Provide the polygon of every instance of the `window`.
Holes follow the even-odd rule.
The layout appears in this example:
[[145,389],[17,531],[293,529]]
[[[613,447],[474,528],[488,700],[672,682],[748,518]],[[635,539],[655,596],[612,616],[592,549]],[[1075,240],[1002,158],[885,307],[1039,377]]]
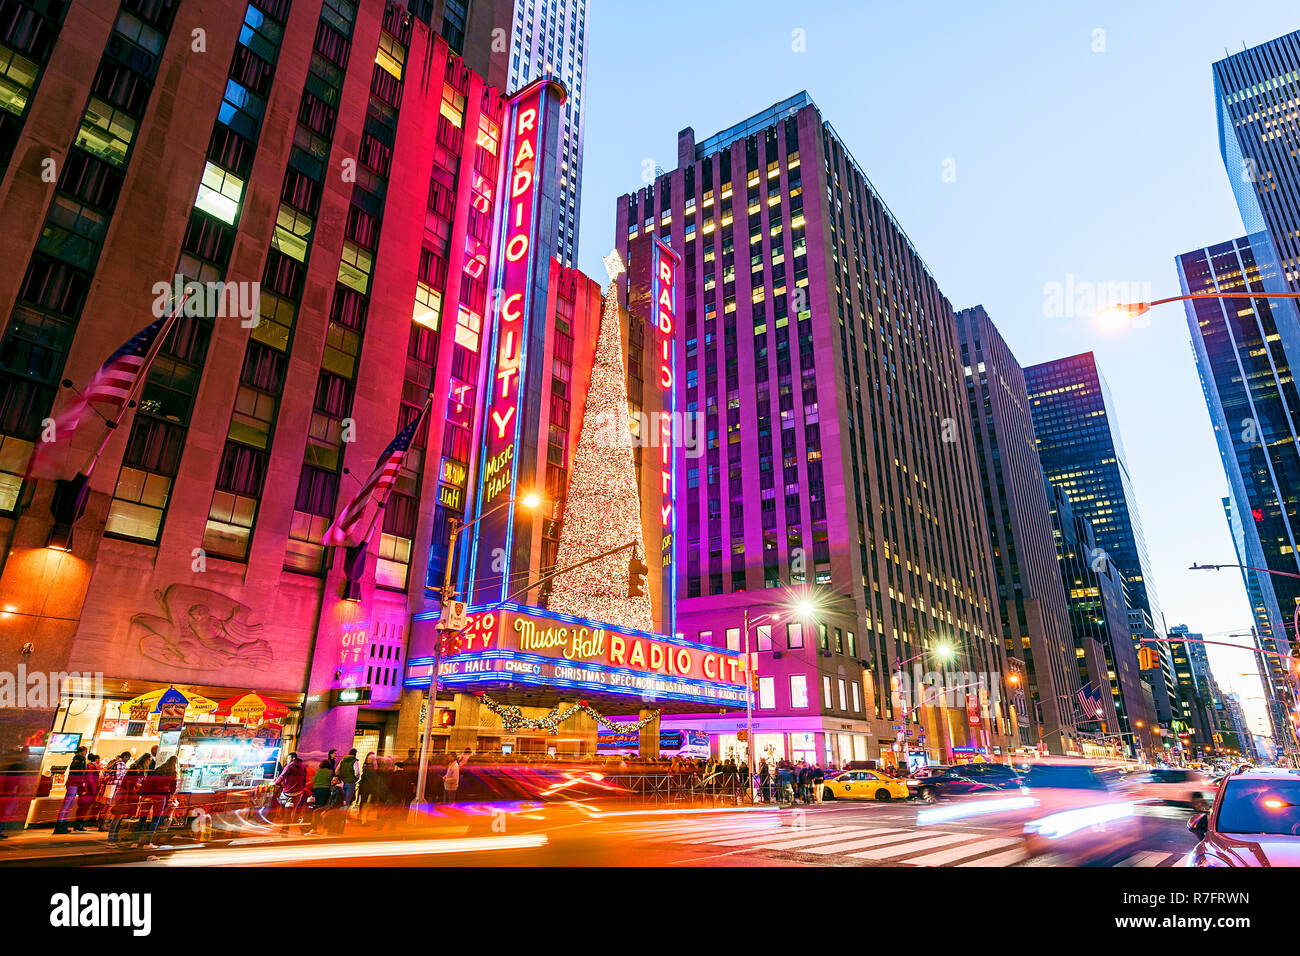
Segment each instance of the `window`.
[[213,163],[207,162],[195,202],[195,207],[216,217],[229,225],[233,225],[238,214],[244,185],[242,180]]
[[774,691],[774,684],[775,678],[771,677],[760,677],[758,681],[758,705],[759,709],[775,709]]
[[787,625],[787,646],[792,649],[803,648],[802,624],[798,622],[792,622]]
[[759,625],[756,629],[758,650],[763,651],[772,651],[771,625]]
[[790,690],[791,708],[796,709],[806,709],[808,705],[808,691],[806,675],[790,675]]
[[698,639],[701,644],[709,645],[712,646],[713,640],[713,635],[711,630],[699,631]]
[[833,697],[831,677],[823,675],[822,679],[823,689],[823,701],[825,709],[833,709]]
[[848,711],[846,689],[846,681],[842,678],[838,680],[838,689],[839,709],[843,711]]
[[852,708],[854,713],[862,713],[860,685],[857,681],[851,682]]
[[740,650],[740,628],[728,628],[726,631],[726,646],[728,650],[735,651]]

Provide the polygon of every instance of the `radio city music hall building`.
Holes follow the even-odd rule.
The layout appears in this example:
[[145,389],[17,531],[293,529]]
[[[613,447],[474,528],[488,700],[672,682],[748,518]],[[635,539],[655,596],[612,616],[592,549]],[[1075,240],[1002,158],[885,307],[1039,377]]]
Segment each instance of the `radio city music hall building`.
[[[683,309],[676,343],[677,399],[684,417],[703,416],[701,456],[678,449],[678,632],[702,645],[739,651],[746,608],[749,612],[759,681],[754,720],[756,752],[770,759],[902,761],[903,738],[911,757],[943,761],[1004,753],[1018,741],[1017,714],[1006,704],[1008,664],[998,617],[988,534],[969,440],[970,426],[953,312],[918,254],[836,133],[804,92],[701,142],[690,128],[678,134],[678,167],[618,201],[616,243],[630,267],[622,290],[634,312],[644,308],[661,240],[679,252]],[[716,755],[744,756],[744,715],[712,713],[667,718],[666,726],[705,727]],[[791,594],[812,594],[820,608],[812,621],[790,614]],[[968,688],[933,673],[950,669],[984,676],[982,685]],[[933,653],[944,643],[957,649],[954,663],[945,666]],[[907,666],[907,686],[898,688],[897,663],[921,655]]]
[[[61,697],[3,713],[3,744],[39,744],[52,729],[97,746],[142,750],[159,741],[161,715],[137,703],[173,686],[192,701],[260,695],[262,739],[311,751],[330,747],[403,750],[419,741],[422,690],[405,686],[409,658],[432,651],[432,636],[411,623],[433,606],[443,575],[451,519],[473,520],[501,336],[490,295],[516,164],[504,154],[523,97],[535,107],[528,268],[509,280],[526,293],[531,338],[512,358],[529,363],[517,383],[516,458],[515,486],[534,481],[550,504],[517,524],[509,536],[514,575],[539,576],[558,551],[568,463],[577,441],[602,311],[599,285],[553,261],[555,109],[565,90],[546,81],[504,96],[505,64],[488,52],[492,25],[510,22],[510,4],[256,0],[215,16],[201,4],[125,0],[118,6],[36,4],[7,26],[0,42],[21,60],[0,111],[0,256],[16,266],[0,275],[3,330],[0,353],[0,535],[0,652],[5,670],[102,675],[102,699],[72,680]],[[84,422],[54,461],[55,478],[71,479],[109,436],[90,473],[84,513],[68,527],[54,521],[55,479],[24,478],[44,421],[67,404],[110,353],[151,321],[157,286],[179,277],[227,293],[186,308],[153,360],[134,407],[114,430]],[[359,567],[320,537],[395,434],[418,415],[431,402]],[[622,346],[633,356],[643,333],[620,311]],[[647,510],[661,479],[645,472]],[[644,545],[661,553],[657,519]],[[215,723],[197,706],[184,722]],[[447,698],[451,726],[462,695]],[[651,560],[651,592],[662,577]]]

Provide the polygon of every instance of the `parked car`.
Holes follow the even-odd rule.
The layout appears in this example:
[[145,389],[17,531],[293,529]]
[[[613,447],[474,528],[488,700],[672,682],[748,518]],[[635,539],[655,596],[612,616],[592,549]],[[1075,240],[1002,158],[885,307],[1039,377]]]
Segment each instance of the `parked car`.
[[976,763],[949,767],[942,772],[922,778],[915,788],[916,795],[926,803],[933,803],[943,797],[1013,789],[1018,788],[1019,774],[1015,769],[1005,765],[988,763]]
[[1210,811],[1194,814],[1188,821],[1188,829],[1198,836],[1199,842],[1183,861],[1183,865],[1198,867],[1233,867],[1300,866],[1300,771],[1289,769],[1243,769],[1225,778]]
[[1134,796],[1140,799],[1187,807],[1200,812],[1209,810],[1216,788],[1213,778],[1200,771],[1184,769],[1167,768],[1153,770],[1147,773],[1129,776],[1124,782]]

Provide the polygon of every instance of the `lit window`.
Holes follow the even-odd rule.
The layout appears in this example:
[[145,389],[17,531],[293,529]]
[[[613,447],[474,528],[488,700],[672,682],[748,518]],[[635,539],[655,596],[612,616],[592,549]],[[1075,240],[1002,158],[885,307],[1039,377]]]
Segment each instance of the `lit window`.
[[238,214],[244,184],[242,180],[213,163],[207,162],[195,202],[195,207],[216,217],[229,224],[233,224]]

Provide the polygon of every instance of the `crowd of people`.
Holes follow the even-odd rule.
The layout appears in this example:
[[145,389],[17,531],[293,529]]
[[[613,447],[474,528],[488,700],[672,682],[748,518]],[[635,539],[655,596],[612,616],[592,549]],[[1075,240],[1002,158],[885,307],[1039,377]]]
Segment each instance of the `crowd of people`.
[[[419,760],[413,747],[403,760],[371,753],[361,760],[355,747],[340,759],[334,748],[312,765],[295,751],[288,754],[274,779],[268,799],[268,808],[285,827],[286,834],[296,827],[304,834],[342,834],[355,813],[356,824],[374,824],[383,831],[403,819],[419,791]],[[462,767],[470,757],[468,749],[462,754],[443,754],[427,762],[425,795],[440,802],[456,802]]]
[[58,812],[53,832],[57,835],[94,829],[106,833],[109,845],[154,848],[159,828],[171,815],[180,778],[180,768],[175,754],[158,763],[156,747],[134,759],[130,751],[124,751],[106,760],[82,746],[74,753],[66,772],[64,796]]

